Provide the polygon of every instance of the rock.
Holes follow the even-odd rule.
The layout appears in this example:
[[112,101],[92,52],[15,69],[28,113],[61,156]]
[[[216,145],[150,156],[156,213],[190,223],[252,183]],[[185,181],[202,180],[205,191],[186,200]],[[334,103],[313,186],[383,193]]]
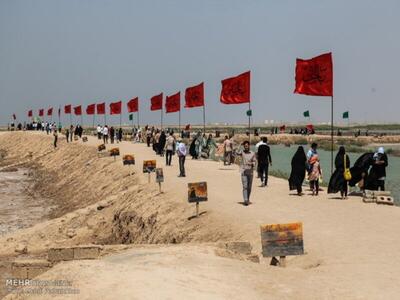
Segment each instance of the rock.
[[76,233],[74,229],[70,228],[69,228],[66,233],[66,235],[70,238],[74,238],[72,237],[76,236]]
[[27,245],[23,244],[18,244],[15,248],[15,252],[22,254],[26,254],[28,253],[28,249]]
[[252,255],[248,255],[246,258],[247,261],[250,261],[256,263],[260,263],[260,259],[258,255],[256,254],[250,254]]

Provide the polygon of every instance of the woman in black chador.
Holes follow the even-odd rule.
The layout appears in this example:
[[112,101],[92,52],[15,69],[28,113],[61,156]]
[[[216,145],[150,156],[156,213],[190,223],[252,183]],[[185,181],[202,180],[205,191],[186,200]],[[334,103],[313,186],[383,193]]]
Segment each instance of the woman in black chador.
[[290,190],[294,190],[296,189],[299,196],[303,195],[302,194],[302,186],[305,176],[307,159],[304,150],[303,146],[299,146],[291,161],[291,172],[289,180],[289,188]]
[[350,165],[350,160],[348,155],[347,155],[343,146],[341,146],[336,156],[335,161],[335,170],[330,179],[328,189],[328,193],[336,193],[340,191],[342,199],[347,198],[348,187],[348,183],[344,177],[345,168],[349,169]]

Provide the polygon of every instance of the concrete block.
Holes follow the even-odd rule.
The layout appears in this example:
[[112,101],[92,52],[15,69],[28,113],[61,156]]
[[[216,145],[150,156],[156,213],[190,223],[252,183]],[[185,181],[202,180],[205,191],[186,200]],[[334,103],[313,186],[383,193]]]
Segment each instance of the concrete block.
[[72,248],[50,248],[48,251],[48,260],[52,262],[63,261],[73,260],[74,256],[74,252]]
[[96,259],[99,257],[101,248],[96,246],[85,246],[83,247],[76,247],[73,249],[74,253],[74,259],[78,260],[81,259]]

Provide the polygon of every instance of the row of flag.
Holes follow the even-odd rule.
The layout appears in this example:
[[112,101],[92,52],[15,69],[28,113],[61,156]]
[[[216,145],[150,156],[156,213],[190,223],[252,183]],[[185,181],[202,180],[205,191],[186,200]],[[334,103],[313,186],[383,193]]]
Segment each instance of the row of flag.
[[[294,93],[315,96],[329,96],[333,97],[333,66],[331,53],[327,53],[307,60],[297,58],[296,63],[295,78],[296,84]],[[251,73],[248,71],[239,75],[225,79],[221,81],[222,86],[220,97],[220,102],[224,104],[233,104],[250,103],[251,99],[250,94],[250,81]],[[164,98],[163,92],[150,98],[150,111],[163,110],[163,104],[167,113],[173,113],[181,110],[181,94],[180,91],[172,95],[166,96],[164,104]],[[187,88],[185,92],[185,108],[200,107],[204,107],[204,81],[200,84]],[[94,103],[87,106],[85,111],[87,115],[102,115],[106,114],[106,105],[104,102],[98,104]],[[70,104],[64,106],[64,114],[74,114],[78,116],[83,114],[82,106],[80,105],[74,107]],[[139,100],[137,96],[126,103],[128,113],[139,112]],[[109,103],[109,110],[111,115],[122,114],[122,101]],[[47,116],[53,116],[53,107],[47,109]],[[39,109],[38,115],[43,117],[45,113],[45,109]],[[28,110],[28,117],[33,117],[33,110]],[[60,116],[62,108],[58,108],[58,115]]]

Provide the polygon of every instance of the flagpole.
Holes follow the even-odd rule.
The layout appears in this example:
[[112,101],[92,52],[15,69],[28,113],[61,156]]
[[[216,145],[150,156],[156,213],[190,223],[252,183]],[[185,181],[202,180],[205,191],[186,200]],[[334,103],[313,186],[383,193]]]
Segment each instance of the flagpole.
[[95,119],[95,114],[93,114],[93,120],[92,124],[93,122],[92,126],[94,129]]
[[161,107],[161,129],[163,129],[163,107]]
[[333,118],[333,108],[334,110],[333,94],[331,97],[331,174],[333,174],[333,155],[334,139],[334,135]]
[[70,124],[72,127],[72,113],[70,113]]
[[139,110],[137,110],[137,118],[138,130],[140,126],[139,119]]
[[206,119],[205,112],[205,103],[203,103],[203,127],[204,135],[206,133],[205,122],[205,117]]
[[120,113],[120,128],[122,128],[122,113]]
[[248,108],[249,108],[248,123],[249,139],[250,144],[251,146],[251,133],[250,129],[251,125],[251,103],[249,99],[249,103]]
[[181,110],[179,110],[179,134],[181,131]]
[[83,114],[81,112],[81,127],[83,127]]
[[105,127],[107,122],[106,121],[106,112],[104,112],[104,125]]

